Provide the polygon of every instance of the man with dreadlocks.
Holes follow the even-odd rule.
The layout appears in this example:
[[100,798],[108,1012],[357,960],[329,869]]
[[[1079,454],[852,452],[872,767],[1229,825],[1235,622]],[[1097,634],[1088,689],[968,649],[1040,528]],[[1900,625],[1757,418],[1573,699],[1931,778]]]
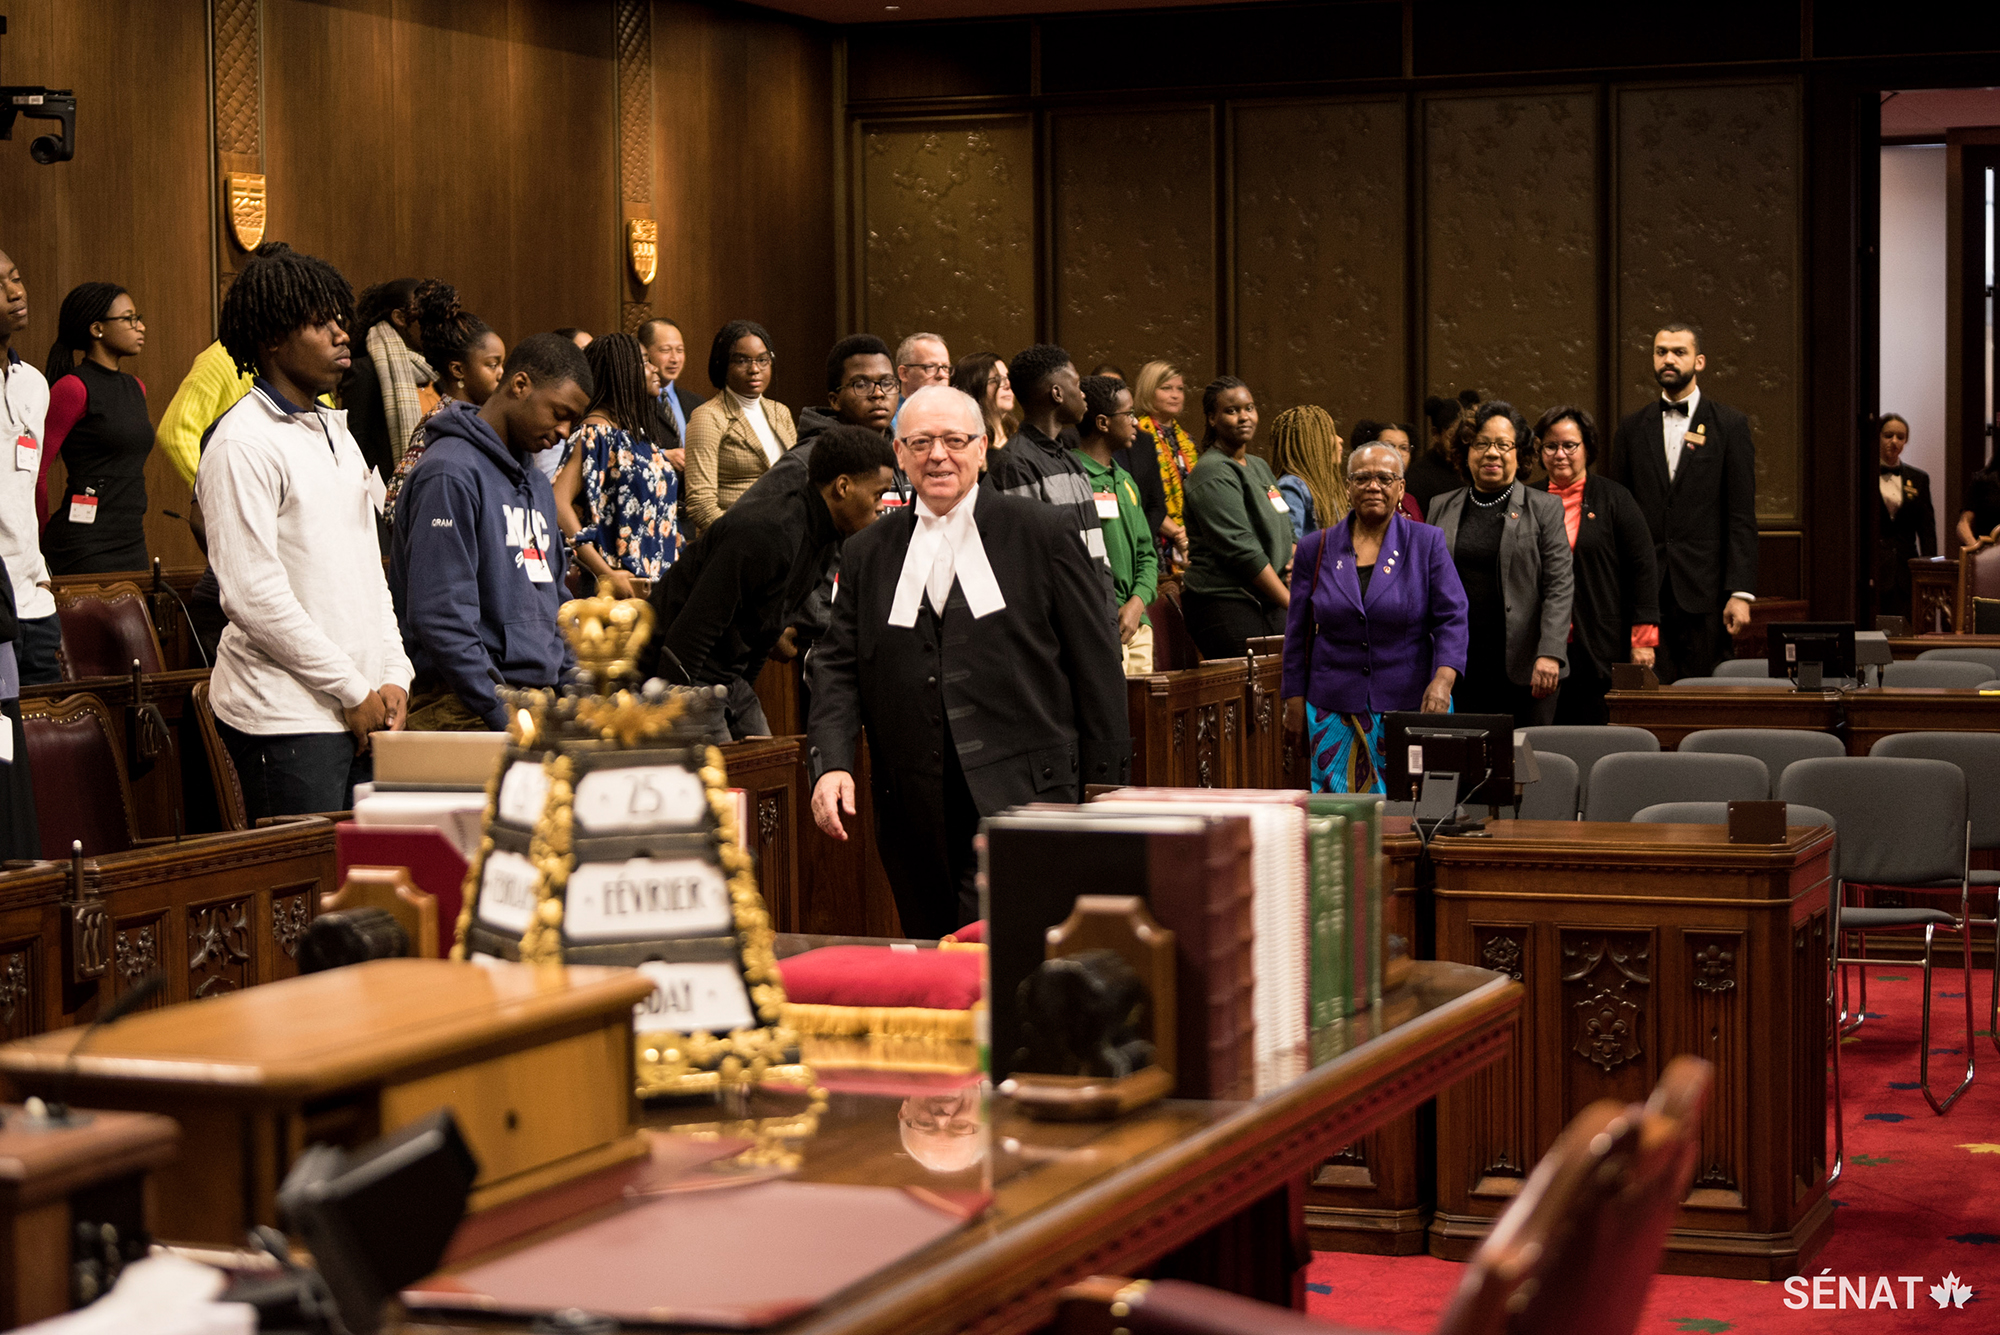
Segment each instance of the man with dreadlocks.
[[255,376],[250,391],[217,420],[198,468],[194,487],[207,524],[209,553],[231,624],[222,633],[210,684],[219,731],[239,773],[248,818],[348,809],[353,785],[371,776],[371,733],[403,727],[411,674],[383,573],[375,526],[383,491],[346,424],[346,413],[318,405],[351,363],[352,289],[332,265],[304,255],[288,253],[254,261],[234,280],[222,305],[220,340],[236,367]]

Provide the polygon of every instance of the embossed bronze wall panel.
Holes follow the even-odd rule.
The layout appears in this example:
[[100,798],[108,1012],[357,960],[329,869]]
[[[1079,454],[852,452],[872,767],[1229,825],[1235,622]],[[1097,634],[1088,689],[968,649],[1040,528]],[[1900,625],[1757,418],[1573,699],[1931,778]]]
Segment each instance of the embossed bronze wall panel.
[[860,326],[894,343],[918,330],[940,333],[955,357],[988,348],[1007,358],[1035,340],[1034,137],[1026,116],[868,123],[859,127],[856,144],[860,267],[857,308]]
[[1215,372],[1217,337],[1214,151],[1211,112],[1206,107],[1057,114],[1050,118],[1054,337],[1084,369],[1108,359],[1135,376],[1143,362],[1160,356],[1175,361],[1196,391]]
[[1658,391],[1651,374],[1650,341],[1661,319],[1682,318],[1701,326],[1708,363],[1700,378],[1703,391],[1749,414],[1756,435],[1759,518],[1795,522],[1801,517],[1802,342],[1800,305],[1802,176],[1799,92],[1786,82],[1702,87],[1625,88],[1617,93],[1617,396],[1620,412],[1635,409]]
[[1236,373],[1252,385],[1266,418],[1297,403],[1315,403],[1333,412],[1346,433],[1356,418],[1401,419],[1410,409],[1406,349],[1406,117],[1400,97],[1360,101],[1237,105],[1232,110]]
[[1558,402],[1599,402],[1598,216],[1596,103],[1590,92],[1537,92],[1517,95],[1437,97],[1424,103],[1424,392],[1474,388],[1510,400],[1530,417]]

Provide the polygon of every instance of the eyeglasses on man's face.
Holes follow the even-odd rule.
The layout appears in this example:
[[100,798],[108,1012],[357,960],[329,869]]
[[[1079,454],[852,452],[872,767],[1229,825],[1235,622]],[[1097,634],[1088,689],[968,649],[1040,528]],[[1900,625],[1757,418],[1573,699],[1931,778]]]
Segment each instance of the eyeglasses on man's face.
[[842,388],[845,392],[873,398],[889,397],[897,393],[898,383],[894,377],[870,378],[857,376],[844,384]]
[[981,437],[953,433],[935,436],[925,435],[905,438],[901,441],[904,447],[921,456],[928,456],[940,444],[951,454],[961,454],[969,450]]
[[768,369],[773,365],[774,357],[769,352],[755,355],[743,354],[732,354],[729,359],[729,363],[732,367],[743,368]]
[[903,364],[903,369],[909,369],[919,371],[928,377],[941,378],[947,375],[951,368],[949,363],[941,362],[923,363],[911,362]]

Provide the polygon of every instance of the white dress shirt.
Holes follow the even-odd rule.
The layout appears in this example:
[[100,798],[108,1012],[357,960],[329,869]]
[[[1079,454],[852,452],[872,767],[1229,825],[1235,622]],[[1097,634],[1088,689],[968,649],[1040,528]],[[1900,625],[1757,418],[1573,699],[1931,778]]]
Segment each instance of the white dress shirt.
[[775,463],[783,451],[783,447],[768,423],[761,397],[754,399],[747,399],[732,390],[727,390],[729,397],[739,413],[750,426],[767,458],[767,465]]
[[[1700,392],[1698,386],[1690,391],[1685,401],[1687,411],[1685,416],[1672,412],[1663,412],[1663,430],[1666,460],[1670,481],[1675,477],[1684,449],[1684,440],[1700,401]],[[1663,395],[1663,404],[1672,402]]]
[[948,512],[937,515],[921,497],[916,502],[917,526],[906,554],[887,624],[907,628],[915,625],[921,601],[927,596],[935,613],[941,617],[954,579],[958,582],[975,620],[1005,608],[1006,604],[983,547],[973,513],[980,487],[976,486]]

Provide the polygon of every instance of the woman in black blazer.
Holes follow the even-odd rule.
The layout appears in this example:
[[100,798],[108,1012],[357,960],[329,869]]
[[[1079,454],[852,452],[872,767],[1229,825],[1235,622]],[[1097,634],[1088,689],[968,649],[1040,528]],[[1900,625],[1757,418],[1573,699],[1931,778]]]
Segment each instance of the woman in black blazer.
[[1598,438],[1593,419],[1584,409],[1567,405],[1550,408],[1537,422],[1534,433],[1549,492],[1563,503],[1565,526],[1573,554],[1574,594],[1570,671],[1557,704],[1555,721],[1560,724],[1607,724],[1606,696],[1614,662],[1652,665],[1658,641],[1658,576],[1652,537],[1642,510],[1629,490],[1614,480],[1589,472]]
[[1911,617],[1912,580],[1909,563],[1913,558],[1937,556],[1937,526],[1928,473],[1900,461],[1911,431],[1906,420],[1893,412],[1878,419],[1877,436],[1880,490],[1877,503],[1873,572],[1876,614]]

